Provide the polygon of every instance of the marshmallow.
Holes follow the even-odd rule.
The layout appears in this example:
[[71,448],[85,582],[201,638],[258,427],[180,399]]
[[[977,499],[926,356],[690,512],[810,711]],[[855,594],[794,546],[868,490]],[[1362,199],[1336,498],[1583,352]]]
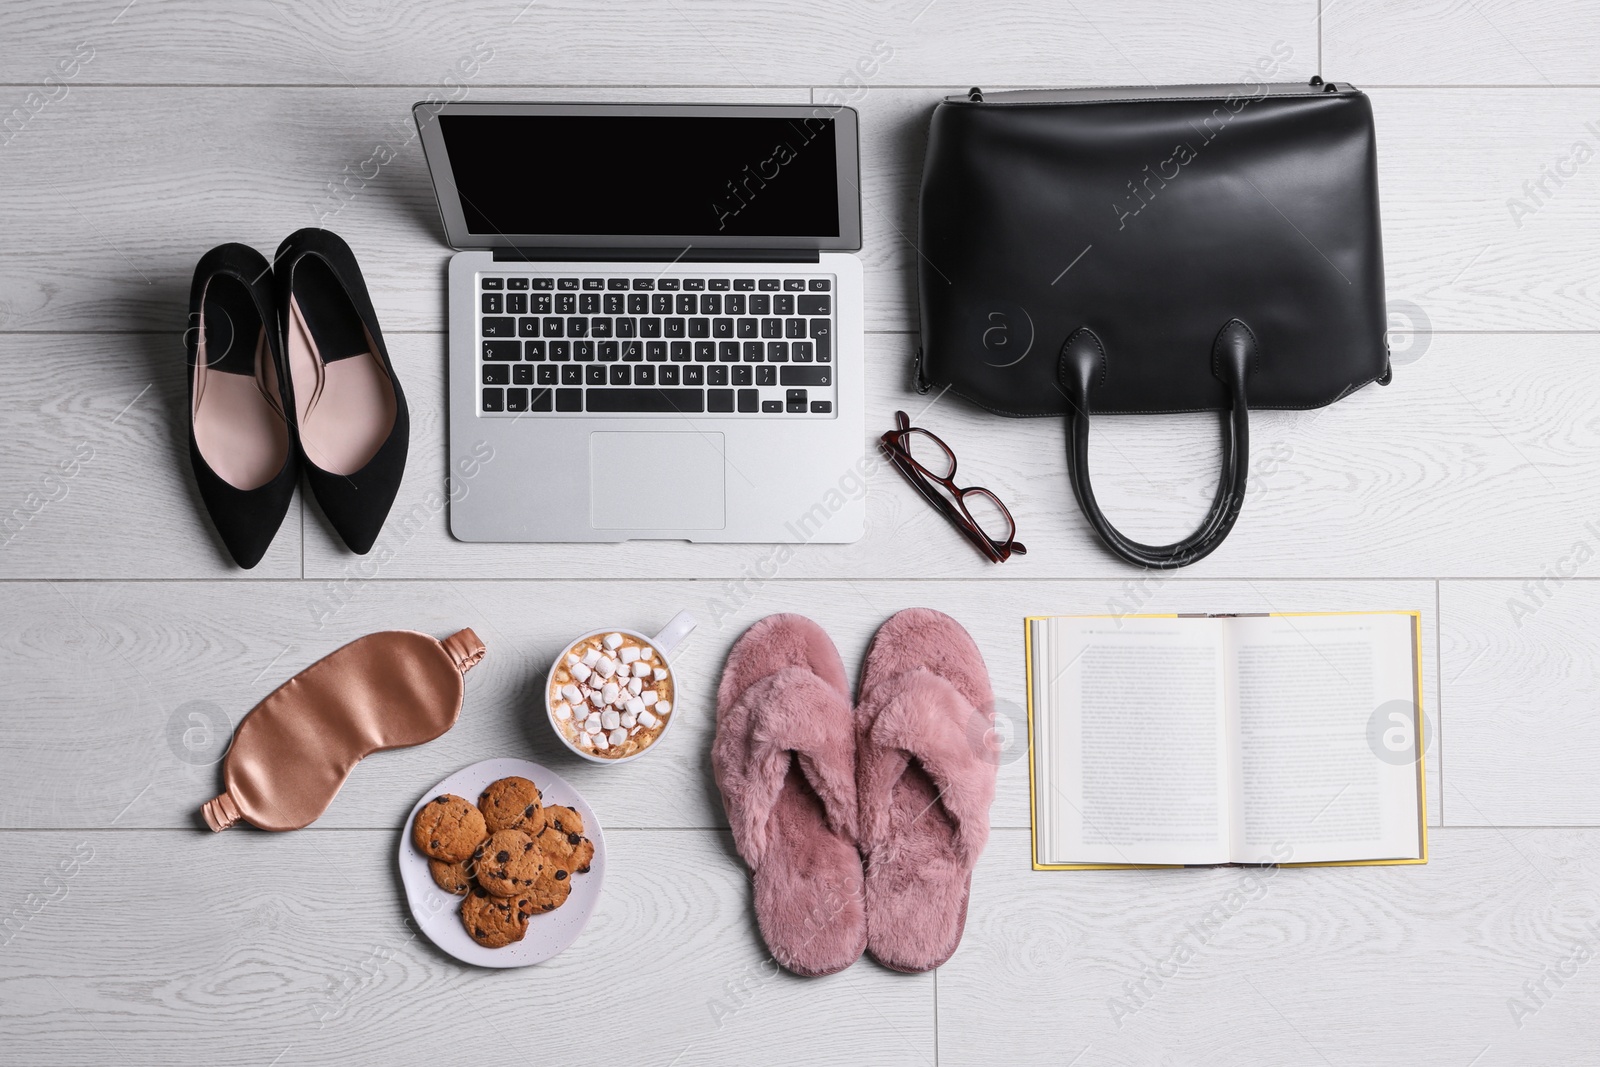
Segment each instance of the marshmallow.
[[642,710],[635,715],[640,726],[648,729],[657,726],[660,721],[653,713],[647,710]]
[[651,675],[651,668],[649,664],[643,661],[635,661],[632,666],[632,673],[634,677],[641,678]]
[[672,705],[670,701],[661,700],[655,704],[654,709],[659,715],[666,715],[671,713],[672,709]]
[[643,713],[647,713],[643,702],[636,697],[627,701],[626,710],[630,713],[638,717]]
[[561,689],[561,695],[565,697],[569,702],[576,703],[581,702],[583,698],[577,686],[569,683]]
[[569,652],[565,658],[565,662],[569,667],[575,665],[581,661],[575,653]]
[[650,646],[645,646],[640,649],[640,658],[646,660],[653,659],[654,651]]
[[606,735],[598,733],[593,735],[593,742],[596,750],[603,751],[610,747]]
[[629,729],[628,734],[631,737],[637,735],[640,731],[640,726],[635,726]]
[[619,715],[617,711],[610,709],[606,709],[601,714],[600,720],[602,728],[608,730],[615,729],[619,724]]
[[552,709],[555,716],[558,721],[566,721],[570,719],[572,715],[571,707],[567,702],[563,701],[555,704]]
[[627,688],[631,695],[637,696],[641,693],[642,687],[642,679],[638,678],[634,678],[629,680]]
[[647,690],[638,694],[642,702],[647,706],[652,706],[659,701],[659,696],[655,690]]
[[597,708],[601,707],[605,703],[601,692],[594,690],[590,690],[586,698],[590,704]]
[[593,648],[588,649],[583,657],[582,662],[586,666],[592,668],[597,664],[601,657],[600,650]]
[[632,711],[624,711],[619,717],[620,725],[631,730],[637,725],[637,716]]
[[575,664],[571,668],[571,675],[580,682],[587,681],[592,675],[590,668],[580,662]]
[[621,745],[628,739],[628,732],[620,727],[611,731],[609,737],[610,744],[615,745]]
[[635,646],[626,646],[621,648],[619,655],[620,660],[624,664],[631,664],[640,659],[640,649]]
[[591,713],[587,718],[584,725],[585,731],[591,734],[595,734],[599,733],[602,727],[599,713]]
[[602,656],[596,665],[595,670],[603,678],[610,678],[616,671],[616,663],[610,657]]
[[612,633],[605,636],[603,643],[607,649],[614,650],[618,648],[622,643],[623,639],[620,633]]
[[664,681],[667,677],[668,673],[665,669],[657,667],[653,671],[653,681]]
[[604,703],[610,704],[616,701],[620,692],[619,685],[615,682],[607,682],[601,693]]
[[578,736],[578,744],[584,748],[591,748],[593,744],[591,736],[585,732],[580,732]]

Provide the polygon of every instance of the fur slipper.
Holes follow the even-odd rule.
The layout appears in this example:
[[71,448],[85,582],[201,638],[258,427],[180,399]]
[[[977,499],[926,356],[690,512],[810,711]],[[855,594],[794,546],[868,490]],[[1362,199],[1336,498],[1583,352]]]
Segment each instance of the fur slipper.
[[861,857],[855,843],[858,806],[850,689],[837,648],[815,622],[794,614],[779,614],[762,619],[742,636],[729,653],[718,691],[718,717],[711,759],[737,849],[752,871],[755,911],[763,938],[780,965],[801,976],[819,976],[843,970],[861,956],[866,940]]
[[883,965],[904,972],[928,971],[947,961],[959,944],[965,923],[972,871],[987,840],[997,769],[996,755],[979,740],[986,736],[993,708],[992,690],[981,654],[968,633],[951,617],[930,609],[914,608],[898,612],[880,628],[867,655],[856,713],[860,842],[866,865],[868,951]]

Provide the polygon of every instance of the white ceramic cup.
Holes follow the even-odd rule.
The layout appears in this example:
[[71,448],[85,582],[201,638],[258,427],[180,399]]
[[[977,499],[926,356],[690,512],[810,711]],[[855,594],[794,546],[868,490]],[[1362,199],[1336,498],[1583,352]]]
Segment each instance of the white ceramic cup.
[[[644,756],[659,747],[681,713],[683,705],[683,689],[680,676],[671,659],[672,652],[697,625],[697,620],[686,611],[680,611],[655,636],[648,636],[624,627],[608,627],[592,630],[569,641],[553,662],[547,674],[544,690],[544,700],[547,717],[552,730],[569,751],[590,762],[613,765],[626,763]],[[617,633],[654,649],[671,676],[673,685],[672,710],[660,732],[651,744],[627,757],[608,758],[582,748],[570,739],[555,716],[551,694],[556,670],[560,667],[568,650],[586,638]]]

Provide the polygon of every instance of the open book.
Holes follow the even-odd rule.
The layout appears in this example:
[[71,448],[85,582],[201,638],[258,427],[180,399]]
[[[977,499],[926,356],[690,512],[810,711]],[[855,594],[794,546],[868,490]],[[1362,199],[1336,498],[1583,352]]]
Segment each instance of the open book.
[[1378,612],[1230,616],[1167,616],[1031,617],[1026,622],[1035,869],[1172,865],[1426,863],[1419,613]]

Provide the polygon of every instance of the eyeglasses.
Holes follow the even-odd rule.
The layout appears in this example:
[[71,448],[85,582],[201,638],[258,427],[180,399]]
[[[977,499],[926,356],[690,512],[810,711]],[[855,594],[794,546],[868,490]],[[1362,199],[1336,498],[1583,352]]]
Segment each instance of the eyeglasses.
[[944,515],[992,562],[1002,563],[1015,554],[1026,554],[1025,546],[1015,541],[1015,522],[1006,506],[988,489],[976,486],[958,487],[954,481],[957,463],[954,453],[939,437],[924,429],[913,427],[904,411],[896,411],[897,428],[883,434],[880,439],[882,448],[903,476],[931,504]]

